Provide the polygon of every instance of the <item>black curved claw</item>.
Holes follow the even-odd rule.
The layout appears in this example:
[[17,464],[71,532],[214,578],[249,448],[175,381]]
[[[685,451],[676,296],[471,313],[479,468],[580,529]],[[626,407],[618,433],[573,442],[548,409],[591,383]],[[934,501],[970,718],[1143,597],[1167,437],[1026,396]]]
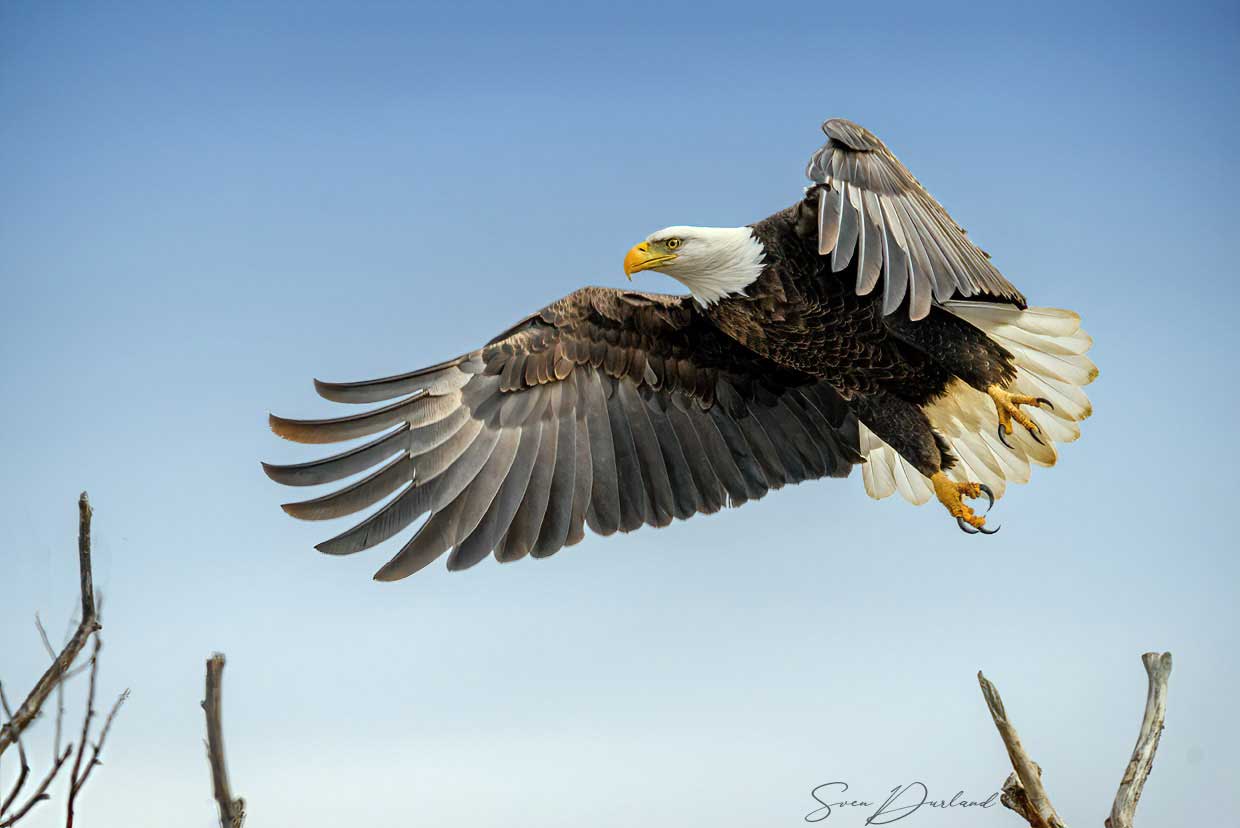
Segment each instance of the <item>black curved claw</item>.
[[998,532],[1001,528],[1001,526],[997,526],[992,530],[988,530],[984,526],[977,529],[980,533],[987,535],[992,535]]
[[987,496],[988,501],[987,512],[992,508],[995,502],[995,497],[993,492],[990,487],[985,484],[979,483],[978,485],[981,492]]
[[1055,410],[1054,405],[1047,399],[1042,397],[1038,397],[1034,400],[1039,407],[1045,406],[1051,410]]
[[[998,427],[998,436],[1003,445],[1011,450],[1015,450],[1013,446],[1006,439],[1004,428],[1001,423]],[[1047,445],[1038,436],[1036,427],[1035,429],[1026,429],[1034,441],[1041,445]]]
[[958,527],[967,534],[977,534],[981,531],[985,531],[973,527],[964,521],[962,517],[957,517]]

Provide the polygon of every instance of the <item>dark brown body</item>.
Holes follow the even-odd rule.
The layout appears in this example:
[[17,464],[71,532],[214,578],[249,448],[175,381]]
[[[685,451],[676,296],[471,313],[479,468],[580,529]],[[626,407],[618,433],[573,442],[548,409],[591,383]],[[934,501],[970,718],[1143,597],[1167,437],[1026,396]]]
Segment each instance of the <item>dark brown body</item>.
[[781,365],[829,382],[849,403],[861,421],[929,476],[952,462],[933,432],[921,408],[942,395],[957,378],[981,390],[1009,381],[1014,373],[1011,355],[975,327],[937,306],[926,318],[914,322],[902,311],[884,316],[879,292],[857,296],[855,264],[833,273],[829,257],[817,254],[815,200],[812,193],[806,200],[753,225],[753,232],[767,250],[766,269],[745,295],[727,298],[705,310],[705,314],[722,332],[753,351]]

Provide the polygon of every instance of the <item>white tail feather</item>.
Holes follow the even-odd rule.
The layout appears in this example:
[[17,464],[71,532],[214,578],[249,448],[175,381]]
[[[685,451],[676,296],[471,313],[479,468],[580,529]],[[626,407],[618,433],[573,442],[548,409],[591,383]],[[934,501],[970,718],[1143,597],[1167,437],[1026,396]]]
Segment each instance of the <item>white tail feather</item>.
[[[1018,375],[1006,389],[1016,394],[1047,398],[1055,409],[1027,407],[1023,409],[1040,427],[1041,446],[1018,424],[1007,438],[1013,449],[1006,448],[997,437],[998,417],[991,396],[956,379],[944,395],[924,409],[931,424],[947,441],[958,462],[946,474],[956,482],[980,482],[989,485],[997,498],[1003,495],[1007,482],[1022,483],[1029,481],[1032,464],[1051,466],[1058,460],[1055,445],[1072,442],[1081,436],[1079,423],[1093,412],[1082,388],[1096,378],[1098,370],[1086,355],[1093,341],[1080,327],[1080,316],[1070,311],[1051,308],[1020,309],[1007,304],[948,300],[942,307],[978,328],[1013,355]],[[929,480],[862,424],[860,428],[860,452],[868,461],[863,467],[863,481],[868,495],[881,500],[897,491],[908,501],[918,505],[931,499],[933,491]]]

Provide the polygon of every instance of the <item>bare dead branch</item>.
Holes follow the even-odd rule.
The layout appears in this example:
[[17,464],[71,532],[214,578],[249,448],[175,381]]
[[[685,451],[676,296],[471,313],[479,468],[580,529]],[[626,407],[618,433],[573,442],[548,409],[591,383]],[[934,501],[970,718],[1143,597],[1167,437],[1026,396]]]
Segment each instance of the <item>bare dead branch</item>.
[[222,653],[215,653],[206,663],[205,697],[202,703],[206,719],[208,757],[211,769],[214,795],[218,805],[221,828],[241,828],[245,815],[245,803],[243,798],[233,798],[226,765],[221,718],[222,692],[222,674],[226,659]]
[[[1016,812],[1032,825],[1036,820],[1035,812],[1022,785],[1016,773],[1012,772],[1008,777],[1001,790],[1000,801],[1006,807]],[[1040,778],[1040,767],[1034,762],[1035,767]]]
[[1033,828],[1066,828],[1051,803],[1041,780],[1040,770],[1028,755],[1022,745],[1015,728],[1008,719],[1002,700],[996,687],[979,670],[978,679],[983,695],[1006,749],[1017,779],[1014,785],[1011,777],[1004,786],[1012,803],[1004,802],[1006,806],[1023,816]]
[[47,698],[63,679],[93,633],[100,629],[96,612],[91,563],[91,545],[90,532],[92,512],[87,495],[84,491],[79,498],[79,558],[82,616],[75,632],[59,655],[40,678],[25,700],[8,722],[0,728],[0,755],[12,745],[29,724],[36,718]]
[[[28,778],[30,770],[23,744],[19,734],[17,739],[20,767],[18,777],[12,790],[0,803],[0,818],[2,818],[16,799]],[[3,690],[3,684],[0,682],[0,704],[7,719],[12,719],[12,712]]]
[[[1149,776],[1165,720],[1167,688],[1173,658],[1170,653],[1150,653],[1143,654],[1142,659],[1148,678],[1147,701],[1138,739],[1113,804],[1111,814],[1105,821],[1105,828],[1133,828],[1133,816],[1144,785]],[[1001,801],[1006,807],[1018,814],[1033,828],[1066,828],[1052,806],[1041,780],[1041,768],[1029,758],[1008,718],[997,688],[979,672],[978,678],[984,698],[1005,745],[1014,770],[1002,786]]]
[[79,497],[79,537],[78,541],[80,569],[82,617],[82,625],[90,619],[92,626],[97,617],[93,584],[93,571],[91,565],[91,523],[93,512],[86,492],[82,492]]
[[[65,707],[64,698],[64,683],[71,677],[72,673],[66,673],[62,681],[57,683],[57,713],[55,723],[53,756],[60,756],[63,728],[63,720]],[[51,644],[45,628],[37,611],[35,617],[36,626],[49,657],[55,662],[58,655]]]
[[[64,682],[70,678],[72,674],[66,673],[63,680],[56,683],[56,734],[52,740],[52,756],[61,756],[61,736],[63,732],[64,718]],[[35,627],[43,643],[43,648],[51,658],[54,664],[56,661],[56,651],[47,635],[47,627],[43,626],[43,620],[35,613]]]
[[9,817],[0,818],[0,828],[9,828],[26,816],[35,805],[48,799],[47,790],[69,758],[73,750],[73,746],[69,744],[64,753],[57,757],[52,767],[29,799]]
[[111,708],[100,732],[98,741],[92,744],[90,760],[83,771],[81,777],[72,783],[73,795],[84,786],[94,768],[102,764],[99,757],[114,720],[121,707],[128,698],[130,693],[129,689],[125,689],[118,697]]
[[[99,656],[101,649],[99,610],[94,592],[91,562],[91,524],[92,512],[86,492],[79,497],[79,568],[81,596],[81,617],[59,654],[53,647],[40,617],[35,616],[36,630],[53,661],[14,715],[0,687],[0,703],[8,720],[0,731],[0,752],[16,742],[23,768],[14,788],[0,803],[0,828],[8,828],[23,818],[39,803],[48,799],[48,789],[71,758],[76,757],[72,764],[67,812],[67,826],[73,826],[75,799],[94,768],[101,763],[98,758],[116,715],[128,695],[126,690],[112,707],[88,759],[83,766],[94,716]],[[22,736],[24,730],[37,718],[52,689],[57,690],[58,698],[52,766],[30,797],[19,807],[10,812],[29,774]],[[84,669],[90,670],[86,709],[77,748],[71,743],[62,751],[65,682]],[[90,657],[85,665],[74,667],[78,657],[93,636],[94,640]]]
[[92,654],[89,661],[90,670],[85,712],[74,761],[70,774],[70,786],[66,814],[66,828],[73,828],[75,812],[75,801],[79,788],[78,781],[81,774],[81,766],[89,737],[91,722],[95,714],[94,706],[98,666],[98,657],[102,647],[101,638],[95,634]]
[[1166,652],[1161,654],[1150,652],[1142,655],[1142,661],[1148,677],[1147,701],[1137,741],[1131,758],[1126,768],[1114,801],[1110,817],[1105,822],[1106,828],[1132,828],[1135,811],[1145,783],[1152,769],[1153,762],[1165,721],[1168,682],[1172,667],[1172,653]]

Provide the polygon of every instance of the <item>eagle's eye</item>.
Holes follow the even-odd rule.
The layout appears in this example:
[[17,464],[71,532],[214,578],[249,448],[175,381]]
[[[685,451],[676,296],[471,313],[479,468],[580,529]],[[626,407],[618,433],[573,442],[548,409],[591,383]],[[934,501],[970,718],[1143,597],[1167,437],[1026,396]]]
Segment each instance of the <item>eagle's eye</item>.
[[672,250],[678,249],[682,244],[682,240],[679,238],[668,238],[665,243],[667,249]]

